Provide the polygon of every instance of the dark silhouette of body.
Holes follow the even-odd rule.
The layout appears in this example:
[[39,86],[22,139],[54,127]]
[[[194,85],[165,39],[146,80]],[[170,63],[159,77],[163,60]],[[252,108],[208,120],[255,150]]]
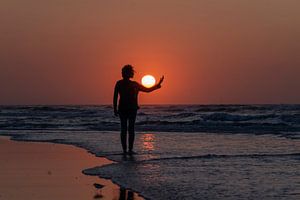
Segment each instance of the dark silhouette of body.
[[[146,92],[151,92],[157,89],[161,88],[161,83],[163,82],[164,76],[160,79],[159,83],[150,88],[147,88],[137,82],[129,80],[134,77],[134,71],[132,65],[125,65],[122,69],[122,75],[123,79],[118,81],[115,86],[113,104],[115,117],[119,115],[121,123],[121,135],[120,133],[122,147],[123,149],[123,153],[126,154],[127,152],[127,129],[129,134],[129,140],[128,153],[131,154],[133,153],[133,147],[135,135],[134,129],[137,112],[139,108],[138,103],[138,95],[139,91]],[[118,101],[118,95],[119,97],[119,104]]]

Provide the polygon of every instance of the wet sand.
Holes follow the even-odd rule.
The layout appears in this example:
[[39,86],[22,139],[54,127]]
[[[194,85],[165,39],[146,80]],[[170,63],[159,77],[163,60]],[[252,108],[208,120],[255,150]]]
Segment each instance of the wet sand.
[[[94,176],[87,176],[81,173],[83,169],[99,166],[112,163],[113,162],[105,158],[99,158],[94,156],[83,149],[69,145],[47,143],[11,141],[8,137],[0,137],[0,199],[12,200],[19,199],[46,199],[70,199],[74,200],[85,199],[126,200],[128,197],[128,191],[120,189],[118,185],[114,184],[109,180],[104,179]],[[105,186],[100,190],[96,190],[93,185],[95,182]],[[133,195],[135,200],[143,199],[135,193]]]

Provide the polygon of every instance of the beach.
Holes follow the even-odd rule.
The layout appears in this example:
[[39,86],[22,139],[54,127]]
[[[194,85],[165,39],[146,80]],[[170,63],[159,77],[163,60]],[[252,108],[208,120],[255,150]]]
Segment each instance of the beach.
[[[39,195],[37,199],[58,198],[53,196],[65,196],[60,199],[79,199],[78,190],[85,199],[93,199],[95,194],[94,183],[105,185],[98,177],[110,180],[117,185],[106,194],[110,187],[106,186],[100,190],[105,199],[131,199],[133,192],[125,192],[118,187],[130,189],[146,199],[160,200],[229,199],[287,199],[298,200],[300,196],[300,146],[299,105],[165,105],[143,106],[139,111],[136,126],[136,133],[133,156],[123,156],[120,142],[119,119],[112,116],[112,108],[106,105],[100,106],[67,106],[20,106],[2,107],[0,115],[0,134],[22,142],[13,142],[8,145],[0,145],[1,159],[1,171],[5,172],[0,178],[5,181],[0,186],[1,199],[7,199],[3,193],[13,195],[19,194],[18,198],[24,199],[26,189],[28,199],[33,199],[32,194]],[[75,180],[78,175],[88,178],[87,182]],[[18,144],[22,145],[31,144],[24,150],[14,147]],[[24,175],[23,170],[32,173],[41,172],[37,175]],[[75,172],[64,178],[55,175],[68,173]],[[33,148],[35,153],[29,153],[28,149]],[[104,160],[111,164],[105,165]],[[44,153],[41,147],[46,147]],[[37,177],[34,182],[31,177]],[[30,183],[24,187],[24,182]],[[54,186],[49,187],[50,182]],[[48,177],[57,178],[52,180]],[[8,152],[10,147],[12,152]]]
[[[98,178],[97,176],[89,176],[82,174],[82,170],[92,167],[105,165],[113,163],[113,162],[105,158],[96,157],[83,149],[69,145],[56,144],[50,143],[12,141],[7,137],[0,137],[0,199],[7,200],[24,199],[22,200],[31,199],[71,199],[75,200],[90,199],[104,199],[108,200],[117,199],[126,199],[125,192],[128,196],[128,191],[120,189],[118,185],[112,183],[110,180]],[[105,186],[102,189],[97,191],[93,186],[94,182]],[[135,194],[133,199],[142,199]],[[121,191],[123,196],[120,196],[120,191]]]

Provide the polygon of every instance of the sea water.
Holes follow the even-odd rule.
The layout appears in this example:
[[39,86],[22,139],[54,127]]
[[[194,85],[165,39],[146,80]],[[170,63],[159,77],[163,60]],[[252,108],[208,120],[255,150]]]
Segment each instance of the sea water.
[[300,199],[300,105],[156,105],[144,106],[139,110],[136,127],[137,131],[135,145],[136,155],[123,157],[119,137],[119,119],[113,116],[111,106],[2,106],[0,110],[0,135],[12,135],[14,139],[25,140],[44,141],[76,145],[84,148],[98,156],[104,156],[118,162],[110,165],[88,169],[84,169],[84,173],[109,178],[120,185],[138,192],[148,199],[276,199]]

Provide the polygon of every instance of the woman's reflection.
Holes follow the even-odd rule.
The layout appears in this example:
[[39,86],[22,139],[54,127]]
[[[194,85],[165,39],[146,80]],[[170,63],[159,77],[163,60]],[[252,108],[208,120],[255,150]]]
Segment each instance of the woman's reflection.
[[134,200],[134,193],[131,191],[129,191],[123,188],[120,188],[120,193],[119,200]]

